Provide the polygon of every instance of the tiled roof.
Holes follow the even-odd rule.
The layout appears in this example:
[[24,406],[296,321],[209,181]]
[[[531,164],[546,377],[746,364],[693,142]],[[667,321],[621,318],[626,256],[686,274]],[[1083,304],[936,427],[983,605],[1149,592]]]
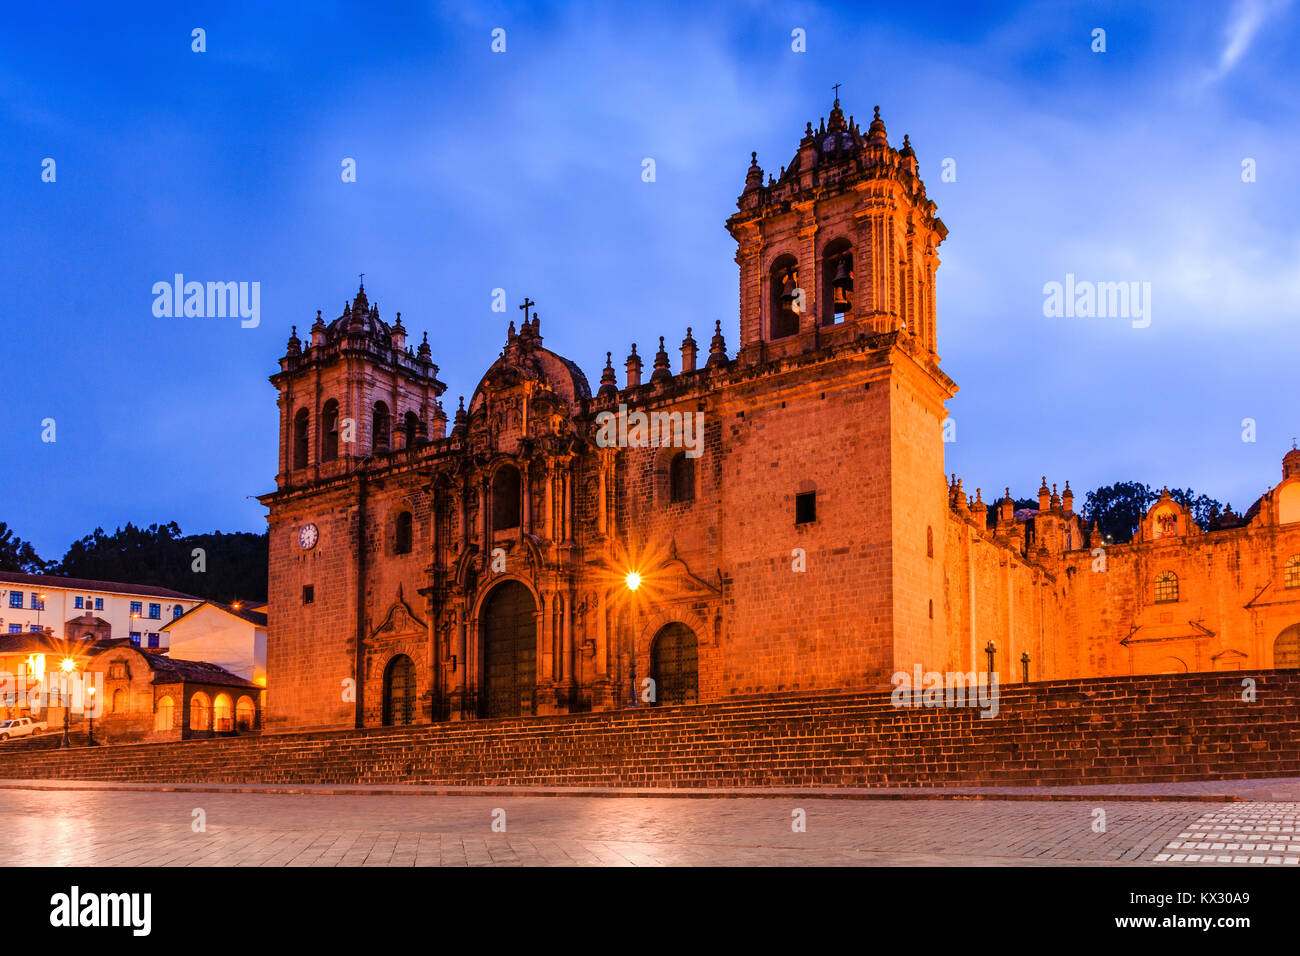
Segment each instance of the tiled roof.
[[11,572],[0,572],[0,583],[15,584],[38,588],[42,587],[57,588],[76,591],[98,592],[199,601],[203,599],[196,596],[161,587],[84,579],[51,575],[34,575]]
[[158,684],[172,683],[180,681],[191,683],[203,683],[227,686],[243,687],[261,690],[259,686],[217,665],[205,662],[174,659],[160,655],[145,655],[150,667],[155,673],[153,683]]
[[267,615],[265,611],[252,610],[242,604],[239,608],[216,601],[206,600],[163,626],[160,630],[167,631],[197,612],[205,606],[212,606],[245,620],[260,628],[267,628]]

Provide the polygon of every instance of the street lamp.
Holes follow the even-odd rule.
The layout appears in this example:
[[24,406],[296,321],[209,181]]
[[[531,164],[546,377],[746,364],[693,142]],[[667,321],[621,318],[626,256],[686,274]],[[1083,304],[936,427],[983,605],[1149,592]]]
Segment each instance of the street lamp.
[[70,704],[69,686],[71,673],[75,668],[75,662],[71,657],[66,657],[62,660],[61,667],[65,675],[63,680],[64,686],[63,698],[64,722],[62,747],[66,748],[70,747],[69,732]]
[[40,622],[41,614],[43,610],[46,596],[43,592],[37,595],[37,616],[38,632],[40,629]]
[[88,746],[94,746],[93,731],[93,719],[95,692],[95,688],[92,683],[86,690],[89,700],[90,707],[85,711],[88,719]]

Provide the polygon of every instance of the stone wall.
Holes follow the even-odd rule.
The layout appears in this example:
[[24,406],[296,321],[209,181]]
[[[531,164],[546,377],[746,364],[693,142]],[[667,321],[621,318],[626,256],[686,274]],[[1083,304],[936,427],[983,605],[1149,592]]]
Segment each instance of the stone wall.
[[[190,742],[47,751],[0,748],[0,778],[52,778],[155,782],[224,782],[663,787],[1031,785],[1170,781],[1300,775],[1300,670],[1045,682],[1003,688],[996,718],[982,718],[974,708],[897,708],[887,694],[762,695],[696,706],[427,725],[403,728],[285,734]],[[1245,678],[1254,682],[1254,701],[1242,700]]]

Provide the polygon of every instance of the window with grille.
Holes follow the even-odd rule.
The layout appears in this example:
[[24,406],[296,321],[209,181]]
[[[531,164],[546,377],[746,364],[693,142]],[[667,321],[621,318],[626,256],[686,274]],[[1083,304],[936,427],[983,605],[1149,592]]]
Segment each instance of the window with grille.
[[1155,603],[1170,603],[1177,602],[1179,598],[1179,581],[1177,575],[1171,571],[1166,571],[1159,574],[1155,580]]

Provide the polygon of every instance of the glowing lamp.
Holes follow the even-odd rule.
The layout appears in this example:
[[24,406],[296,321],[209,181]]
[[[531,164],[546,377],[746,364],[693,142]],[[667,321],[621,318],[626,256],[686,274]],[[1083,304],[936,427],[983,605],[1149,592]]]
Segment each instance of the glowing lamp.
[[629,571],[625,578],[625,583],[628,589],[635,592],[640,586],[642,581],[641,575],[635,571]]

